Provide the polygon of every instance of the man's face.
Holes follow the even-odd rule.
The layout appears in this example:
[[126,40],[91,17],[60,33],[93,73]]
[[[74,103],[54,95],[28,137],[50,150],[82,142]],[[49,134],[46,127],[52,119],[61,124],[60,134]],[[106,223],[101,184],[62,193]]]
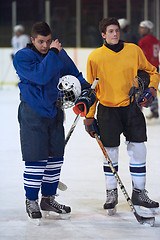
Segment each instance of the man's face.
[[108,44],[113,45],[117,44],[119,42],[120,36],[120,30],[118,26],[116,25],[110,25],[106,27],[106,33],[101,33],[102,36]]
[[33,44],[38,51],[43,54],[46,54],[50,48],[51,40],[51,34],[50,34],[47,36],[37,35],[35,39],[31,37],[31,40]]
[[144,35],[149,34],[149,29],[144,27],[139,27],[139,32],[141,36],[146,36]]
[[22,31],[16,31],[15,35],[18,37],[22,35]]

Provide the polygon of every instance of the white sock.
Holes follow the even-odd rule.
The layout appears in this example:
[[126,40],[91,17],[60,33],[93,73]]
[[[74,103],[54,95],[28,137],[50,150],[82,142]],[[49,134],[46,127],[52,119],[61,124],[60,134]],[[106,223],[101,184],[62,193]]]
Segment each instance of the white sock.
[[132,179],[133,185],[133,187],[138,189],[142,190],[145,188],[146,178],[146,147],[144,143],[142,142],[140,143],[130,142],[128,143],[127,144],[127,148],[128,154],[130,157],[130,171]]
[[[109,166],[109,165],[106,159],[104,157],[104,162],[103,167],[104,165],[104,170],[106,186],[106,190],[111,190],[117,188],[117,181]],[[112,162],[113,165],[117,172],[118,172],[118,160],[119,150],[118,152],[119,148],[117,147],[105,147],[106,150],[109,157]]]

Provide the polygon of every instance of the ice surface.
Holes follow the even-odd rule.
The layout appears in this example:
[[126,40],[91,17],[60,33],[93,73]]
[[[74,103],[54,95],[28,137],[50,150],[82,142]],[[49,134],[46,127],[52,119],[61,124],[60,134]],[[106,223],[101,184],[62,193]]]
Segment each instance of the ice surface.
[[[105,187],[102,162],[103,158],[101,151],[95,139],[93,139],[85,132],[82,118],[78,123],[65,149],[65,161],[62,170],[61,177],[61,181],[67,184],[68,188],[65,192],[59,191],[59,197],[57,197],[57,201],[71,206],[72,210],[71,218],[68,220],[43,219],[40,226],[36,226],[28,222],[28,219],[25,210],[22,172],[23,174],[23,163],[21,160],[21,156],[19,138],[19,130],[17,118],[17,112],[19,100],[19,92],[17,87],[11,87],[1,87],[0,92],[0,188],[0,240],[31,240],[35,239],[39,240],[43,239],[66,240],[87,240],[91,239],[99,240],[103,239],[108,240],[118,239],[143,240],[160,240],[160,215],[156,216],[155,227],[147,227],[139,224],[132,213],[120,189],[119,190],[119,196],[118,213],[114,216],[108,216],[102,207],[105,201]],[[146,145],[148,150],[147,161],[147,184],[146,188],[149,192],[149,196],[153,199],[160,202],[160,128],[160,119],[148,122],[147,126],[148,134],[148,141]],[[120,149],[119,170],[119,175],[130,196],[131,193],[131,181],[128,164],[129,159],[127,154],[123,136]],[[76,116],[71,109],[66,111],[65,129],[67,133],[73,122]],[[147,109],[145,113],[150,110]]]

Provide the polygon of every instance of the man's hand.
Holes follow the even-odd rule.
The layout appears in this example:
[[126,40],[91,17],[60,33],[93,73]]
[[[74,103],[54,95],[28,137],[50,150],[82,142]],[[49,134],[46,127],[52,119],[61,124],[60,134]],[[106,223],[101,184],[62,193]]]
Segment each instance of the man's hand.
[[94,138],[94,135],[95,133],[99,135],[99,130],[97,122],[98,121],[94,118],[87,118],[85,119],[84,120],[85,129],[89,134],[90,136]]
[[149,107],[152,103],[156,96],[156,89],[154,87],[150,87],[146,89],[145,90],[144,92],[138,100],[138,104],[142,107]]
[[85,117],[89,111],[90,107],[95,103],[96,99],[96,97],[95,90],[94,90],[90,88],[88,89],[86,89],[82,90],[82,92],[80,96],[81,97],[78,97],[75,103],[75,107],[74,105],[73,110],[74,111],[76,115],[81,114],[81,117]]
[[59,52],[62,50],[62,45],[59,41],[57,38],[55,41],[53,39],[50,46],[50,48],[56,48],[60,51]]

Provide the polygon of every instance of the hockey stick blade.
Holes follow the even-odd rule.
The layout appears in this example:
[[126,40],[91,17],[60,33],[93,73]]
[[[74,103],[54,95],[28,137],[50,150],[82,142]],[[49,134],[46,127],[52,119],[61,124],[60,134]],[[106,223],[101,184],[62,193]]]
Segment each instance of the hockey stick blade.
[[137,212],[134,212],[134,214],[136,218],[139,223],[145,225],[149,225],[153,227],[155,222],[155,217],[146,217],[138,215]]
[[67,185],[60,181],[59,181],[58,185],[58,189],[62,191],[66,191],[67,189]]

